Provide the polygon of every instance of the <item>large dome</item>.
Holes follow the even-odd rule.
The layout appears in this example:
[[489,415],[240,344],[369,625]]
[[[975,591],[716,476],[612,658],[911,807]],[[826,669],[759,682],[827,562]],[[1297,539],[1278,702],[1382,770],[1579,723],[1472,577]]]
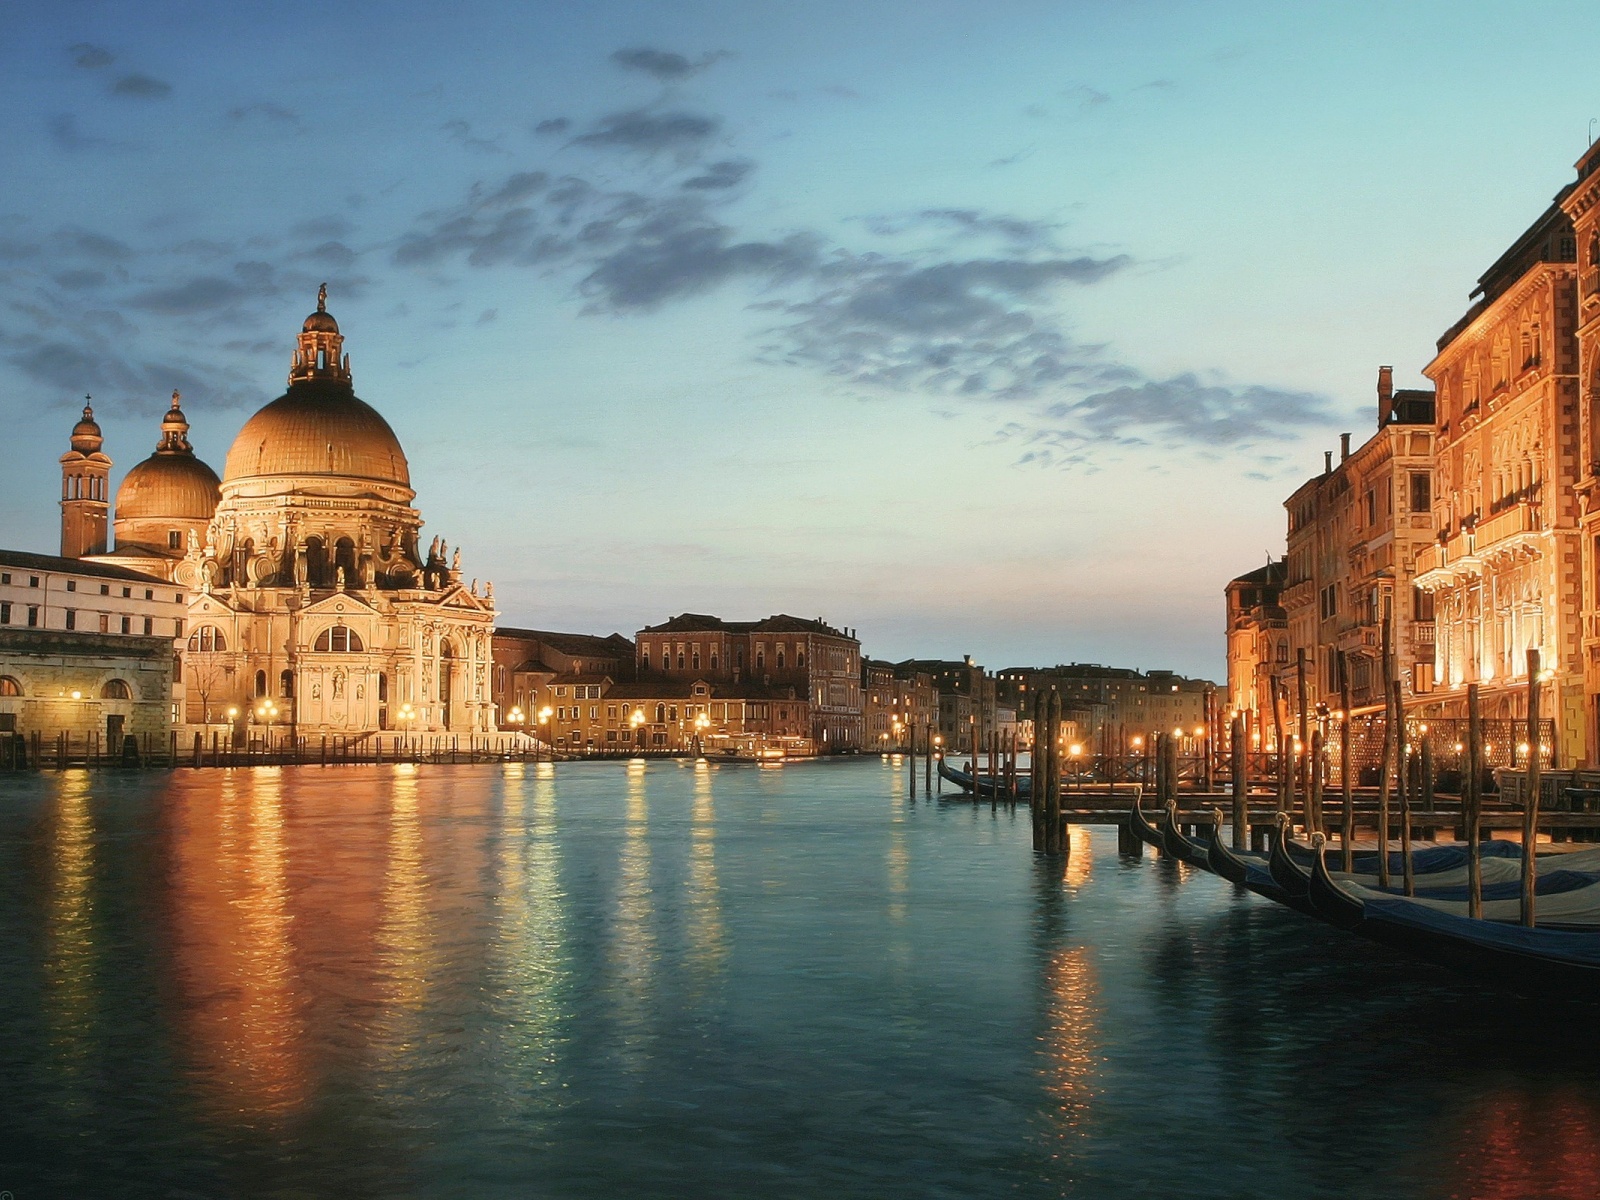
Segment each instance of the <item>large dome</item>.
[[203,462],[189,455],[158,452],[130,469],[118,489],[114,511],[117,521],[151,519],[181,521],[210,521],[220,499],[219,481],[213,470]]
[[354,395],[347,381],[313,379],[294,382],[286,394],[261,409],[244,425],[227,454],[223,479],[230,482],[256,477],[323,476],[371,480],[409,488],[408,462],[394,432],[379,413]]

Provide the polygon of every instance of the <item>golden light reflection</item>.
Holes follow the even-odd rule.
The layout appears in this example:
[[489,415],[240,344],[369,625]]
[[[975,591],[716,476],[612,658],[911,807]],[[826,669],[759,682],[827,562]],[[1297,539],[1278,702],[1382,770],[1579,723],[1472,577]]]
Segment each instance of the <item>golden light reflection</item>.
[[1080,1134],[1091,1116],[1100,1066],[1100,1012],[1099,991],[1094,964],[1088,947],[1059,948],[1051,957],[1045,971],[1045,1028],[1044,1043],[1046,1091],[1056,1104],[1054,1123],[1061,1138]]
[[1570,1083],[1537,1096],[1521,1090],[1492,1093],[1479,1099],[1457,1138],[1458,1180],[1442,1194],[1472,1197],[1476,1200],[1523,1200],[1528,1196],[1549,1200],[1589,1200],[1600,1195],[1600,1112],[1593,1094]]
[[71,771],[62,775],[57,799],[46,929],[45,973],[48,1035],[59,1072],[66,1108],[77,1111],[87,1102],[81,1093],[95,1052],[92,1039],[96,998],[96,952],[93,903],[94,836],[88,771]]
[[305,1103],[309,1090],[299,978],[295,969],[280,770],[264,769],[251,772],[222,771],[212,800],[209,789],[193,791],[174,808],[172,887],[176,960],[183,993],[188,1046],[220,1117],[282,1120]]
[[656,956],[655,938],[652,927],[653,905],[648,819],[647,782],[649,773],[641,761],[636,770],[631,762],[627,778],[626,816],[612,944],[617,985],[615,1013],[619,1028],[618,1052],[624,1070],[637,1071],[644,1068],[649,1034],[650,994]]
[[420,1017],[427,1004],[433,941],[419,808],[418,781],[414,764],[400,764],[390,786],[389,842],[377,941],[379,992],[385,1015],[380,1023],[388,1053],[396,1059],[407,1057],[420,1030]]
[[1076,889],[1087,883],[1092,873],[1093,861],[1093,849],[1091,831],[1087,828],[1076,825],[1068,825],[1068,853],[1064,874],[1064,883],[1068,888]]
[[691,840],[688,888],[688,923],[691,963],[698,975],[709,979],[720,974],[725,962],[727,951],[715,857],[715,811],[712,787],[712,773],[708,770],[697,770],[691,819]]

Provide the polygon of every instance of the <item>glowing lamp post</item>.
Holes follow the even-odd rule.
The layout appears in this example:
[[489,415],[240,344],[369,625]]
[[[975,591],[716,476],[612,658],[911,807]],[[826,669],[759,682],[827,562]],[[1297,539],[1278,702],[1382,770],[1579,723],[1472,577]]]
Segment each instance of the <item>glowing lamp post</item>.
[[541,708],[539,714],[539,721],[547,743],[550,749],[550,760],[554,762],[554,755],[553,736],[551,726],[551,719],[553,715],[553,709],[548,705]]
[[273,700],[267,699],[255,709],[255,714],[258,720],[266,724],[266,748],[270,751],[272,744],[272,724],[279,711]]
[[410,703],[403,703],[398,711],[397,716],[397,722],[401,727],[403,739],[409,749],[410,743],[410,730],[416,716],[416,712]]

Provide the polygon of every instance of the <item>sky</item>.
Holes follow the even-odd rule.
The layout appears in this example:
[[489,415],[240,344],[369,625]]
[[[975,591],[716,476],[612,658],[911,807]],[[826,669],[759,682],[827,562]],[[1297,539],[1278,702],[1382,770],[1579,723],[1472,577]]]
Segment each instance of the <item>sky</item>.
[[1475,280],[1571,177],[1600,108],[1580,47],[1600,43],[1600,6],[1466,3],[1296,4],[911,0],[691,3],[59,3],[7,9],[0,60],[0,415],[9,436],[0,473],[0,545],[50,553],[58,547],[59,457],[84,395],[92,393],[117,478],[153,449],[168,395],[179,388],[198,454],[217,469],[248,414],[282,392],[295,334],[325,280],[361,396],[386,416],[405,448],[427,531],[462,549],[465,574],[493,582],[503,624],[626,635],[684,610],[748,620],[782,611],[855,629],[873,657],[973,657],[991,667],[1085,661],[1222,677],[1224,583],[1282,550],[1285,499],[1349,429],[1358,444],[1374,430],[1376,366],[1393,364],[1398,386],[1420,386],[1437,337],[1464,312]]

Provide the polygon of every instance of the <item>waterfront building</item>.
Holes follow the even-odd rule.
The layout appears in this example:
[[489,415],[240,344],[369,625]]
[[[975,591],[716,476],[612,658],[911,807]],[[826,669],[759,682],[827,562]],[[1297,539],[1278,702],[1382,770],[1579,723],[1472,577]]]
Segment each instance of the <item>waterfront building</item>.
[[852,630],[835,628],[820,620],[808,620],[780,614],[752,622],[735,622],[704,614],[685,613],[639,631],[635,638],[637,679],[641,686],[653,686],[657,675],[677,680],[700,680],[717,687],[725,700],[747,700],[756,704],[781,704],[790,709],[795,701],[803,702],[810,722],[808,735],[822,754],[861,749],[864,739],[859,642]]
[[[1435,690],[1414,707],[1420,715],[1464,717],[1467,685],[1479,684],[1484,719],[1517,719],[1526,713],[1526,650],[1536,647],[1551,677],[1544,711],[1557,720],[1557,760],[1568,763],[1592,758],[1595,748],[1585,740],[1585,672],[1582,645],[1582,576],[1580,480],[1595,473],[1580,443],[1576,233],[1564,203],[1580,207],[1590,193],[1587,180],[1582,190],[1570,185],[1480,279],[1469,311],[1439,339],[1437,355],[1425,370],[1438,392],[1433,514],[1437,540],[1418,557],[1416,585],[1432,595],[1438,630],[1434,659]],[[1580,161],[1580,169],[1592,170],[1593,154]]]
[[881,660],[862,659],[862,693],[866,747],[881,749],[905,749],[910,747],[914,730],[919,751],[928,732],[939,725],[938,690],[931,673],[917,670],[909,664],[896,664]]
[[[1578,380],[1575,388],[1578,418],[1575,495],[1579,528],[1579,580],[1568,592],[1580,604],[1578,630],[1581,660],[1583,714],[1581,718],[1584,761],[1591,766],[1600,762],[1600,143],[1594,144],[1577,162],[1577,180],[1559,202],[1573,225],[1574,248],[1578,255],[1575,328]],[[1569,692],[1577,683],[1575,671],[1568,684]],[[1570,423],[1570,414],[1563,411],[1560,419]]]
[[1033,697],[1053,689],[1060,695],[1064,720],[1071,720],[1086,754],[1125,753],[1145,747],[1153,733],[1180,731],[1188,739],[1205,727],[1210,694],[1216,686],[1210,682],[1162,670],[1144,672],[1089,663],[1074,663],[1045,667],[1011,667],[996,674],[1002,698],[1014,704],[1019,712],[1031,719]]
[[494,728],[489,673],[494,613],[492,587],[464,583],[459,554],[436,537],[424,551],[405,452],[384,417],[356,396],[340,326],[326,309],[325,288],[297,338],[286,392],[247,420],[228,452],[221,480],[193,455],[177,394],[163,420],[158,450],[125,477],[110,516],[116,542],[104,547],[106,457],[89,409],[73,431],[71,452],[63,457],[62,546],[85,561],[136,568],[177,584],[188,595],[187,633],[177,646],[185,700],[180,720],[203,727],[233,709],[239,726],[261,721],[297,735],[356,735],[384,729],[446,733],[485,733]]
[[[1308,480],[1287,499],[1287,574],[1277,598],[1288,628],[1288,652],[1271,666],[1279,677],[1287,718],[1298,719],[1298,659],[1305,651],[1307,711],[1337,711],[1340,700],[1339,654],[1344,653],[1353,712],[1373,711],[1385,704],[1382,647],[1383,624],[1390,622],[1393,655],[1405,702],[1432,692],[1434,683],[1434,628],[1432,595],[1413,586],[1418,555],[1433,543],[1432,483],[1435,393],[1420,389],[1394,390],[1392,367],[1378,368],[1376,432],[1352,453],[1349,434],[1342,435],[1338,464],[1327,453],[1322,473]],[[1272,726],[1269,700],[1262,732]]]
[[1286,560],[1281,558],[1231,580],[1225,590],[1227,654],[1227,695],[1225,719],[1242,714],[1249,734],[1271,725],[1271,674],[1291,660],[1286,613],[1279,601],[1287,570]]
[[549,687],[558,676],[576,681],[578,677],[630,682],[634,678],[635,644],[619,633],[603,636],[554,632],[501,626],[493,634],[491,695],[497,728],[510,731],[523,730],[536,735],[539,715],[556,697]]
[[939,733],[945,747],[950,753],[970,752],[975,740],[980,747],[988,746],[991,733],[996,732],[997,679],[967,654],[960,660],[934,660],[912,659],[897,664],[897,674],[927,676],[938,693]]
[[108,563],[0,550],[0,736],[38,734],[49,739],[64,731],[75,739],[99,737],[106,751],[118,751],[125,736],[155,739],[165,747],[173,702],[174,639],[182,638],[187,611],[184,593],[166,580]]

